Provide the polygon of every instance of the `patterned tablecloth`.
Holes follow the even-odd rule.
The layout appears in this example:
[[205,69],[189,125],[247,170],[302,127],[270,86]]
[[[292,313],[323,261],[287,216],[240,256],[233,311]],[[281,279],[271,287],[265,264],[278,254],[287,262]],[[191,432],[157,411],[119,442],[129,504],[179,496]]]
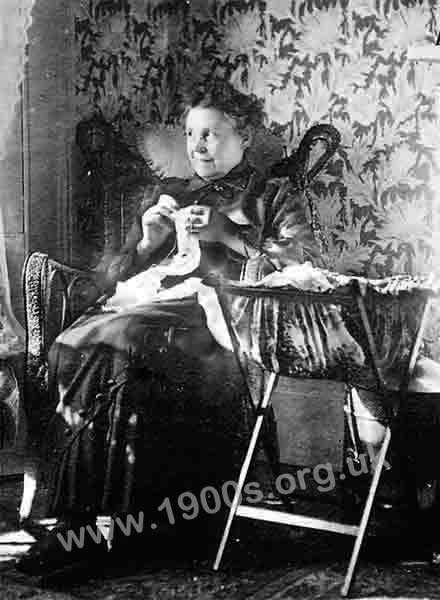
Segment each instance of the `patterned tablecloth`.
[[218,290],[226,293],[231,315],[231,324],[236,334],[242,351],[267,369],[287,376],[334,379],[369,388],[377,387],[373,370],[368,339],[359,313],[356,296],[362,297],[370,323],[383,379],[393,388],[398,387],[407,370],[409,354],[421,322],[426,300],[437,297],[440,292],[440,282],[432,278],[415,278],[407,276],[397,276],[381,279],[370,279],[346,276],[315,268],[307,264],[288,267],[281,271],[270,274],[257,283],[224,281],[214,283]]

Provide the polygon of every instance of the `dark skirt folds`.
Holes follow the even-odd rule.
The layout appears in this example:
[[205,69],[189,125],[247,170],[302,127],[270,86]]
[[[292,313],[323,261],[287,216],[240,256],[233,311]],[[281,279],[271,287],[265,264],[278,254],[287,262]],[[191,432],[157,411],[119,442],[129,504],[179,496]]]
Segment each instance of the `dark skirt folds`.
[[141,510],[156,510],[166,497],[176,499],[182,492],[192,492],[200,497],[200,489],[210,486],[220,490],[224,482],[235,479],[244,454],[251,416],[251,407],[233,354],[218,346],[207,329],[203,311],[194,299],[146,305],[127,312],[104,312],[98,308],[85,315],[56,339],[49,356],[51,394],[56,413],[46,435],[47,455],[50,474],[48,515],[62,517],[89,514],[132,513]]

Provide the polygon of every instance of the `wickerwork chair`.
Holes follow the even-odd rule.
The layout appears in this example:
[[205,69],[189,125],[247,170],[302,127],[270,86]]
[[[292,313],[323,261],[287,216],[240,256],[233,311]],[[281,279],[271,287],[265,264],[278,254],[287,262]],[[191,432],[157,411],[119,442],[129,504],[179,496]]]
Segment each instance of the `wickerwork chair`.
[[27,425],[27,445],[24,469],[24,484],[22,500],[19,512],[20,521],[24,522],[30,515],[36,489],[41,433],[52,416],[54,406],[50,406],[48,395],[48,354],[50,347],[56,336],[66,328],[103,294],[104,290],[100,289],[96,273],[73,268],[50,258],[46,253],[34,252],[27,257],[23,269],[23,288],[25,311],[25,350],[23,370],[23,392]]
[[[83,153],[86,166],[102,195],[103,237],[101,263],[89,269],[79,269],[55,260],[43,252],[32,252],[26,259],[23,270],[23,287],[26,333],[23,387],[29,434],[28,464],[25,468],[25,484],[20,516],[23,521],[29,516],[36,484],[36,466],[40,433],[54,412],[48,401],[48,353],[53,340],[104,293],[100,269],[121,245],[131,220],[140,204],[145,192],[163,177],[190,175],[186,172],[183,141],[172,138],[169,149],[178,148],[181,158],[170,161],[181,170],[175,173],[162,164],[155,168],[149,157],[164,146],[164,139],[160,131],[147,135],[150,145],[140,135],[139,152],[135,152],[112,130],[111,126],[100,119],[92,119],[79,124],[77,131],[77,144]],[[250,150],[250,162],[273,177],[289,177],[298,192],[304,192],[313,180],[322,170],[339,145],[340,136],[335,128],[326,124],[312,126],[305,134],[296,151],[286,158],[281,139],[265,131],[258,132],[253,146]],[[319,239],[320,231],[315,209],[310,205],[311,225]]]
[[[252,280],[237,282],[208,279],[207,283],[216,289],[236,357],[246,382],[246,361],[256,361],[268,373],[236,489],[213,568],[219,568],[235,517],[309,528],[352,536],[355,540],[341,594],[346,597],[350,592],[361,547],[365,536],[378,486],[391,440],[392,430],[400,428],[402,416],[406,414],[408,386],[414,370],[432,301],[439,295],[439,285],[431,281],[401,276],[371,281],[362,278],[348,277],[316,269],[307,274],[309,283],[295,284],[303,266],[297,271],[274,273],[258,283]],[[356,387],[374,391],[384,413],[385,433],[375,464],[370,465],[373,472],[359,522],[354,524],[327,518],[312,517],[295,511],[296,506],[275,486],[282,503],[280,508],[253,504],[243,499],[243,488],[271,405],[273,394],[280,376],[341,381],[347,384],[349,393]],[[346,398],[341,398],[341,416],[343,406]]]

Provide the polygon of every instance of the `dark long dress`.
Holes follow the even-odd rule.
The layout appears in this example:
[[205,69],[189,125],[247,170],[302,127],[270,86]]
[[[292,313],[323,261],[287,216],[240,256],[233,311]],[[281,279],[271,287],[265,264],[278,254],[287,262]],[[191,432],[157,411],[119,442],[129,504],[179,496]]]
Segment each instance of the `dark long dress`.
[[[132,310],[110,313],[95,307],[57,338],[50,352],[50,387],[53,405],[57,412],[55,435],[48,436],[51,477],[48,514],[66,518],[91,514],[132,513],[140,509],[155,511],[166,497],[176,499],[180,493],[191,491],[198,495],[203,487],[211,486],[219,490],[223,483],[236,478],[252,418],[248,397],[233,354],[218,345],[207,328],[204,312],[193,297],[183,300],[143,306]],[[156,201],[160,193],[170,193],[182,206],[198,202],[223,210],[231,206],[241,210],[246,222],[241,224],[241,234],[256,247],[269,239],[272,251],[280,237],[290,240],[289,251],[301,260],[313,241],[301,200],[293,194],[287,181],[282,179],[266,181],[245,162],[219,181],[208,183],[195,176],[188,180],[170,180],[145,199],[123,249],[110,268],[113,279],[123,279],[145,268],[136,254],[136,244],[142,237],[140,219],[144,211]],[[220,245],[205,244],[198,276],[214,268],[234,277],[239,276],[244,259]]]

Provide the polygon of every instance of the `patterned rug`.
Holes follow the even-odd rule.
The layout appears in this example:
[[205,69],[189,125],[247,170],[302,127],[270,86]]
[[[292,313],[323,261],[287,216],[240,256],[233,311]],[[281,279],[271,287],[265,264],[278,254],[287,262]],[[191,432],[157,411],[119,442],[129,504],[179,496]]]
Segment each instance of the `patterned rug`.
[[[298,600],[339,599],[350,550],[347,540],[332,535],[313,532],[300,532],[286,537],[284,532],[271,528],[262,541],[259,531],[254,540],[249,537],[234,541],[229,547],[220,570],[214,573],[211,560],[189,559],[159,559],[143,564],[128,564],[92,575],[88,580],[81,581],[73,579],[47,584],[19,573],[11,562],[0,563],[0,599],[5,600],[21,600],[28,597],[34,600],[82,600],[94,598],[98,600],[142,600],[146,599],[159,600],[179,599],[198,600]],[[351,597],[360,600],[380,600],[391,599],[420,600],[440,598],[440,579],[438,573],[422,562],[372,560],[368,556],[360,561]]]

